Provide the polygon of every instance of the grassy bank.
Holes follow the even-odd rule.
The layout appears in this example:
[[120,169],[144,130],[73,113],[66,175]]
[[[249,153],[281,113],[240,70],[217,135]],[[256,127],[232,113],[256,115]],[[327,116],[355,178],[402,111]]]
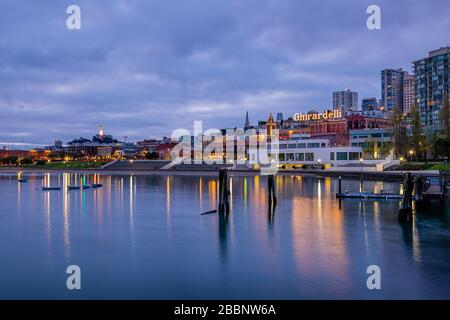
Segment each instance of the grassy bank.
[[12,166],[8,167],[0,167],[3,169],[21,168],[26,169],[39,169],[43,170],[50,169],[95,169],[101,167],[108,162],[90,162],[72,161],[69,162],[48,162],[44,164],[40,165],[32,164],[33,165],[28,165],[13,167]]

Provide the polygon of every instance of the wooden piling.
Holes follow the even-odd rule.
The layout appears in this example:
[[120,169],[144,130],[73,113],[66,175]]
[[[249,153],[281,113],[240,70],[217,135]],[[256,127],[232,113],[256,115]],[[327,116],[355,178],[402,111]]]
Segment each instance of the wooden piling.
[[406,222],[411,220],[412,218],[412,199],[413,187],[414,187],[411,174],[412,173],[408,172],[405,177],[404,190],[402,202],[401,207],[399,210],[398,219],[401,222]]
[[228,214],[229,212],[229,196],[228,185],[227,170],[222,168],[223,169],[219,169],[219,214],[223,214],[224,213]]
[[274,175],[269,175],[268,178],[268,212],[269,224],[272,224],[274,220],[275,213],[275,209],[277,202],[275,188],[275,182]]
[[269,175],[268,178],[268,194],[269,206],[274,205],[272,206],[276,206],[277,201],[276,197],[275,186],[275,182],[274,175]]
[[424,201],[423,200],[424,184],[424,180],[422,176],[417,176],[415,180],[415,194],[414,198],[416,202],[416,203]]

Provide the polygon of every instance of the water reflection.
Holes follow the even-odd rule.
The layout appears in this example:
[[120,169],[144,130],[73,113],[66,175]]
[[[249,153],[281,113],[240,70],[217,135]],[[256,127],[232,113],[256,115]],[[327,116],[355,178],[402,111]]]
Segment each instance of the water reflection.
[[[383,291],[383,297],[421,297],[425,292],[435,297],[446,295],[438,288],[450,285],[450,271],[446,262],[450,261],[450,253],[446,248],[450,243],[450,228],[446,206],[415,207],[412,224],[397,224],[398,201],[384,200],[336,199],[337,179],[308,176],[277,176],[275,180],[277,205],[270,205],[266,177],[231,175],[229,179],[230,213],[200,216],[199,212],[218,208],[217,177],[74,174],[51,174],[28,176],[28,183],[20,185],[15,179],[0,177],[0,192],[6,195],[4,206],[18,210],[4,210],[2,218],[7,222],[0,226],[0,244],[10,264],[21,265],[18,256],[7,251],[7,243],[19,252],[29,247],[36,254],[32,259],[45,265],[47,271],[68,263],[86,262],[93,276],[103,277],[105,268],[112,265],[123,272],[117,282],[123,297],[148,298],[161,298],[161,292],[167,292],[167,297],[204,297],[233,298],[236,291],[246,298],[365,298],[369,294],[360,280],[364,277],[366,265],[381,263],[393,289]],[[393,183],[365,181],[365,191],[399,191],[399,186]],[[67,186],[103,183],[103,188],[69,191]],[[359,180],[342,180],[348,190],[358,190]],[[62,191],[41,192],[40,185],[47,186],[61,185]],[[92,288],[86,295],[99,298],[98,290]],[[193,280],[204,279],[202,285],[196,285]],[[27,235],[23,240],[10,234]],[[180,283],[189,285],[189,290],[183,288]],[[50,288],[57,288],[57,284],[49,283]],[[20,212],[21,220],[17,219],[16,212]]]

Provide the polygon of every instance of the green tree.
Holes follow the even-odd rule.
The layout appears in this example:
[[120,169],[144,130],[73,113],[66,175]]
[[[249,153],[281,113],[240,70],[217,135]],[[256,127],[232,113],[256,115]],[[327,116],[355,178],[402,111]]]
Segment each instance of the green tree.
[[436,152],[435,148],[436,144],[437,136],[433,128],[429,127],[425,130],[424,148],[425,164],[427,164],[428,157],[428,153],[431,152],[434,158],[435,156],[436,158]]
[[147,154],[146,152],[145,158],[149,160],[157,160],[158,158],[158,153],[154,152],[148,152]]
[[450,141],[447,139],[443,138],[439,138],[436,140],[435,147],[435,151],[437,156],[442,158],[446,158],[448,159],[450,155]]
[[29,165],[33,164],[33,160],[29,158],[24,158],[19,161],[20,165]]
[[402,110],[396,106],[393,111],[393,118],[394,124],[393,128],[394,142],[394,152],[398,159],[399,158],[407,154],[408,140],[406,125],[405,119]]
[[445,93],[444,96],[441,108],[440,109],[439,113],[441,125],[441,132],[442,136],[446,139],[449,139],[450,129],[450,106],[449,97],[447,93]]
[[411,110],[411,123],[412,129],[411,144],[413,148],[413,149],[417,155],[418,156],[422,155],[426,148],[425,147],[425,138],[420,118],[420,114],[419,109],[416,105],[414,105]]
[[17,165],[18,161],[18,157],[14,156],[9,156],[11,157],[7,157],[0,159],[0,162],[5,165]]

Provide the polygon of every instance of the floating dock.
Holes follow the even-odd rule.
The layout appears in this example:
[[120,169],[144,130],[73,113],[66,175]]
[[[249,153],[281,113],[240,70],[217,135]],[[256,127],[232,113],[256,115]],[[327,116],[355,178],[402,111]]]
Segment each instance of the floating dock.
[[42,191],[54,191],[61,190],[61,187],[42,187]]
[[402,199],[403,196],[400,194],[381,192],[379,193],[367,192],[345,192],[341,193],[336,193],[336,197],[339,198],[353,198],[372,199]]

